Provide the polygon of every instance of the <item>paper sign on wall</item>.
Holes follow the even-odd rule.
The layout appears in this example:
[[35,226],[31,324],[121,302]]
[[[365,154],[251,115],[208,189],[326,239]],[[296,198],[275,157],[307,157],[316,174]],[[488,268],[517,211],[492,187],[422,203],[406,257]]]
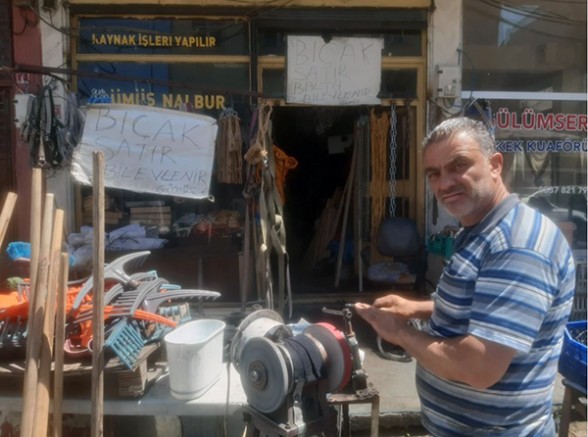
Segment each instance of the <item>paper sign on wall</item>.
[[344,105],[381,104],[377,97],[380,89],[381,77],[381,53],[383,46],[383,38],[343,37],[334,37],[327,43],[321,36],[301,36],[289,35],[287,39],[288,46],[287,55],[287,102],[314,105]]
[[105,164],[105,186],[139,192],[190,198],[208,198],[214,157],[215,142],[218,126],[213,118],[197,114],[144,106],[109,104],[91,106],[87,112],[81,144],[76,148],[72,165],[72,174],[80,183],[92,184],[92,152],[103,151]]

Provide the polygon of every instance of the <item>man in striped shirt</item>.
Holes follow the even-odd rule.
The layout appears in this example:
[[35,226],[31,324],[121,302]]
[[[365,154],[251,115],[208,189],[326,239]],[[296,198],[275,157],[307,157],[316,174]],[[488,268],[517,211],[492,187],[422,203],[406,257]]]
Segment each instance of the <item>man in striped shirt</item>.
[[[425,174],[436,199],[463,225],[454,242],[454,253],[444,270],[431,301],[415,301],[391,295],[376,300],[372,306],[359,303],[355,305],[357,312],[368,321],[382,338],[407,350],[417,361],[417,388],[421,402],[423,424],[433,436],[555,436],[555,428],[552,415],[552,395],[565,325],[571,310],[575,284],[574,262],[568,243],[556,225],[543,215],[520,202],[517,196],[509,193],[502,179],[503,156],[496,152],[494,140],[483,123],[466,118],[453,118],[442,123],[425,138],[423,155]],[[407,324],[409,317],[429,320],[421,332]]]

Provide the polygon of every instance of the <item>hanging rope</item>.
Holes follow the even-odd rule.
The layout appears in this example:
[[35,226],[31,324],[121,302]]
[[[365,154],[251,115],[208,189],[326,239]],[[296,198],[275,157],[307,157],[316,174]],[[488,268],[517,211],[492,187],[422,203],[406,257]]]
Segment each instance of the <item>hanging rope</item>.
[[[373,108],[370,114],[371,152],[371,182],[370,186],[371,208],[371,242],[375,242],[378,230],[383,218],[385,212],[386,200],[389,191],[387,187],[388,184],[387,171],[386,167],[388,162],[387,149],[388,144],[387,139],[389,131],[389,119],[382,114],[378,115]],[[375,249],[372,253],[375,257]],[[376,247],[373,243],[371,247]]]
[[216,156],[217,170],[216,175],[217,181],[221,183],[240,184],[243,182],[242,140],[240,126],[240,120],[236,111],[230,108],[224,108],[218,120],[219,130],[216,143]]
[[298,166],[298,161],[294,158],[288,155],[281,149],[274,145],[273,150],[275,162],[275,178],[276,188],[280,196],[282,207],[286,201],[285,189],[287,173]]
[[[282,203],[276,183],[276,159],[274,153],[268,153],[271,146],[271,116],[273,109],[271,105],[262,102],[258,109],[258,131],[254,142],[245,155],[245,159],[251,164],[261,165],[261,181],[257,209],[259,221],[259,231],[256,235],[256,247],[255,256],[258,291],[260,297],[264,296],[268,308],[283,312],[286,302],[289,308],[288,315],[292,314],[292,301],[288,260],[286,249],[286,233],[283,218]],[[274,274],[277,270],[277,285],[274,284]],[[277,303],[274,303],[274,297],[277,297]],[[272,265],[278,268],[273,270]]]

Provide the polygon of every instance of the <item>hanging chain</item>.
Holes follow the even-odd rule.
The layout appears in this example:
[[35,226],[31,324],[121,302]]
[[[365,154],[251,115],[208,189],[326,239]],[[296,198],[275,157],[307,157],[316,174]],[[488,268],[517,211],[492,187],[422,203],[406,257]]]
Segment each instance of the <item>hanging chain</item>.
[[395,217],[396,211],[396,166],[397,144],[397,123],[396,106],[391,104],[390,127],[389,159],[389,215],[391,217]]

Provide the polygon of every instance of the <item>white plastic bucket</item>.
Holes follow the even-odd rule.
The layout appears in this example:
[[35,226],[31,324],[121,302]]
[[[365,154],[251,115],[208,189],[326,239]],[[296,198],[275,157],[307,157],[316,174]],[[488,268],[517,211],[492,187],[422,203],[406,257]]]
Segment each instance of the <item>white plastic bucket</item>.
[[175,398],[184,400],[198,398],[217,382],[222,372],[223,348],[223,335],[225,324],[222,320],[202,319],[188,322],[177,327],[165,336],[164,340],[169,368],[169,378],[171,393]]

